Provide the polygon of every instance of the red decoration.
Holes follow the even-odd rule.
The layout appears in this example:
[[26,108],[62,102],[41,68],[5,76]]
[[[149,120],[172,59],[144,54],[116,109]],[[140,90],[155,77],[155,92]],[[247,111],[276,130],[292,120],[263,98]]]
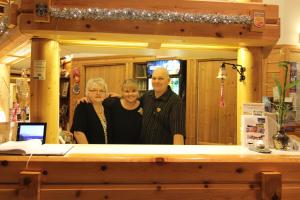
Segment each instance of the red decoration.
[[224,92],[224,79],[221,79],[220,95],[220,107],[223,108],[225,107]]

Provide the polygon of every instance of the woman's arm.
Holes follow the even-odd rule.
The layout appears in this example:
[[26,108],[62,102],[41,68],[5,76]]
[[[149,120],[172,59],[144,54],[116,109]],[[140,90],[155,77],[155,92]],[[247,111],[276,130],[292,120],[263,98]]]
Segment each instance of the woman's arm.
[[75,131],[74,134],[75,140],[76,140],[78,144],[88,144],[88,141],[84,133],[80,131]]

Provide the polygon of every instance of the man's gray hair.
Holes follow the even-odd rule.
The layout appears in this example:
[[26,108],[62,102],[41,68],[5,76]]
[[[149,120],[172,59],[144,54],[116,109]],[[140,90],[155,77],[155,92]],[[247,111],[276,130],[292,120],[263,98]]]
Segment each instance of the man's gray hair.
[[96,87],[100,87],[105,89],[106,92],[108,92],[108,88],[106,83],[104,79],[102,78],[93,78],[89,79],[86,85],[86,92],[85,90],[86,95],[88,94],[88,90],[92,89]]

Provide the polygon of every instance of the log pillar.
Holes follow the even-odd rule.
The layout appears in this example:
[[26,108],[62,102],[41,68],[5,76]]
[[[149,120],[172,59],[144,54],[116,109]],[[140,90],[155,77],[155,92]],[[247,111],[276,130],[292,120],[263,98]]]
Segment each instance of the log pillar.
[[10,65],[0,64],[0,92],[1,90],[0,99],[0,122],[9,122],[9,109],[10,91]]
[[245,75],[246,79],[242,82],[239,81],[240,76],[237,76],[238,80],[237,87],[237,143],[240,144],[243,137],[241,130],[241,121],[242,109],[243,103],[256,102],[262,102],[262,73],[263,55],[262,48],[258,47],[254,47],[248,48],[243,47],[238,49],[238,56],[237,63],[241,65],[246,68]]
[[47,39],[34,38],[32,39],[31,56],[31,75],[32,77],[30,85],[31,98],[30,103],[30,117],[32,122],[47,122],[47,130],[46,143],[58,143],[59,125],[59,78],[60,70],[59,43],[55,41]]

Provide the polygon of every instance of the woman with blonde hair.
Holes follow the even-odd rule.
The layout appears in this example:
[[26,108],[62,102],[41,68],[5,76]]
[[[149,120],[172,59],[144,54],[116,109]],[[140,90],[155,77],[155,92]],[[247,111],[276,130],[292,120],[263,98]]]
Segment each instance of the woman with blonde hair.
[[122,89],[121,94],[121,98],[117,97],[110,97],[104,100],[103,104],[109,116],[108,121],[108,131],[112,139],[112,143],[117,144],[138,144],[139,142],[141,128],[142,118],[142,108],[140,104],[139,97],[138,87],[136,81],[132,79],[129,79],[124,81],[121,88]]
[[81,102],[77,105],[74,113],[73,122],[71,129],[77,142],[77,143],[88,144],[86,143],[93,144],[108,144],[110,139],[108,134],[107,127],[107,114],[102,104],[103,100],[107,97],[107,85],[102,78],[95,78],[91,79],[87,82],[86,91],[86,95],[90,102]]

